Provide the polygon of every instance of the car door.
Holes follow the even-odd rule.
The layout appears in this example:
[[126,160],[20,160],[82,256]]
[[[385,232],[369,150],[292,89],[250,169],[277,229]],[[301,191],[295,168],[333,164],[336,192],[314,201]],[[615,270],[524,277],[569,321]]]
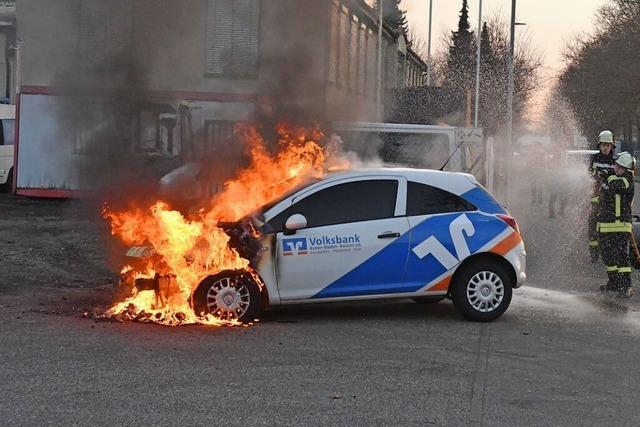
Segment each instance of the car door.
[[[278,230],[276,271],[279,292],[282,301],[350,297],[400,292],[409,248],[409,223],[404,214],[404,194],[398,199],[398,193],[406,188],[406,182],[400,178],[360,178],[332,183],[309,194],[304,194],[294,200],[292,205],[273,219],[272,224]],[[307,227],[287,236],[284,231],[284,223],[292,214],[302,214],[307,220]]]

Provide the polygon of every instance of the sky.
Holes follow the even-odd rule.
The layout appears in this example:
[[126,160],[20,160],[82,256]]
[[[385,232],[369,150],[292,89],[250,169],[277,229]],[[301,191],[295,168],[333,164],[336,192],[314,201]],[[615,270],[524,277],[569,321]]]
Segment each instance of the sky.
[[[595,25],[594,16],[598,8],[608,2],[605,0],[519,0],[517,4],[516,21],[527,23],[524,27],[516,27],[516,38],[525,36],[530,38],[533,46],[541,54],[544,65],[543,76],[545,88],[552,86],[553,79],[563,69],[562,50],[566,43],[581,32],[591,32],[591,28]],[[442,36],[445,31],[454,30],[457,26],[462,0],[433,0],[432,53],[444,49]],[[419,36],[427,40],[428,26],[429,0],[402,0],[401,8],[406,10],[409,23]],[[483,19],[488,20],[497,13],[503,16],[506,22],[510,19],[511,0],[483,0]],[[477,27],[479,0],[469,0],[469,14],[473,29]],[[535,103],[539,108],[546,96],[546,91],[542,90],[538,95]]]

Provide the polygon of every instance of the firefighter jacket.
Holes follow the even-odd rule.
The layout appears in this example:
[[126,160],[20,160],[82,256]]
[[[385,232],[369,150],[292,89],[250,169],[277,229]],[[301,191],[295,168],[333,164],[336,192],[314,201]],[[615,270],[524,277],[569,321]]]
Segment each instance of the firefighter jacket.
[[594,182],[591,198],[592,196],[592,203],[598,203],[598,195],[600,191],[603,178],[613,174],[613,162],[614,164],[613,150],[608,156],[599,151],[591,156],[589,167],[589,173],[593,176]]
[[631,207],[634,194],[634,186],[633,177],[631,173],[627,171],[622,176],[610,175],[602,184],[599,196],[598,213],[598,229],[600,233],[631,232],[632,226],[632,216]]

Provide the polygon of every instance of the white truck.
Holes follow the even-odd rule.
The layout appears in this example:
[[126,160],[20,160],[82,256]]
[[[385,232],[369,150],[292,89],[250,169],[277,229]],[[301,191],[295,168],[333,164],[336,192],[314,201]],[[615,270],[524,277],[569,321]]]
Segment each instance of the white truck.
[[447,126],[383,123],[349,122],[337,122],[332,125],[344,142],[346,150],[357,152],[363,159],[379,159],[386,164],[390,164],[427,169],[440,169],[446,164],[444,170],[459,172],[470,172],[478,175],[484,172],[485,145],[483,143],[483,132],[481,128],[476,129]]

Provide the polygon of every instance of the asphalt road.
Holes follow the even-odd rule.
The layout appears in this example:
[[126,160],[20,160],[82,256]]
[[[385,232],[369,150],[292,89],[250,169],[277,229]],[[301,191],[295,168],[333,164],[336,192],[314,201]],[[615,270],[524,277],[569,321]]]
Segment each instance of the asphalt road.
[[97,322],[80,316],[84,309],[107,303],[112,293],[114,280],[105,251],[106,231],[94,213],[95,206],[23,200],[0,195],[0,419],[3,425],[207,425],[640,425],[638,340],[640,336],[640,299],[622,300],[601,296],[594,290],[604,277],[601,266],[585,263],[579,223],[583,215],[579,206],[571,206],[566,217],[547,220],[545,206],[512,209],[520,221],[529,253],[530,284],[515,292],[511,307],[499,320],[486,325],[462,321],[448,301],[428,307],[407,301],[309,306],[274,310],[265,314],[262,321],[249,328],[169,327],[130,323]]

